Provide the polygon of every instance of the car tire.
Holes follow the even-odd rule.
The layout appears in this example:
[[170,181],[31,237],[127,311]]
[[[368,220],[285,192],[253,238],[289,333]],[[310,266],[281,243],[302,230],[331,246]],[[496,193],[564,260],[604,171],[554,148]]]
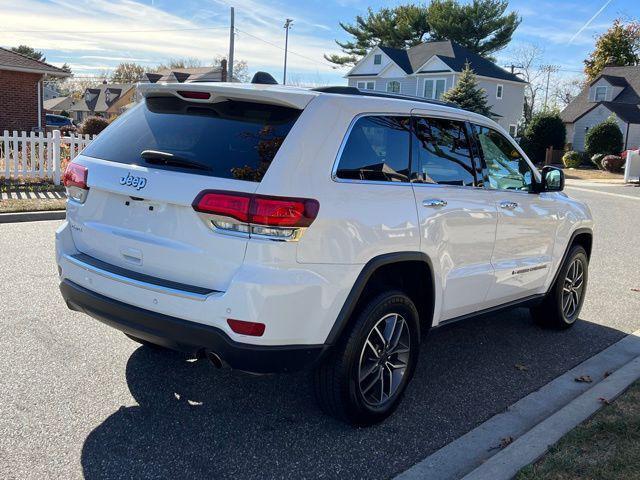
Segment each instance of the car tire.
[[329,358],[314,371],[315,392],[319,404],[323,411],[336,418],[356,426],[368,426],[382,421],[395,411],[414,372],[419,352],[419,317],[416,307],[409,297],[400,291],[390,291],[374,296],[359,312],[349,330],[344,335]]
[[530,309],[532,316],[539,325],[550,328],[563,329],[569,328],[574,325],[579,316],[585,297],[588,278],[588,255],[582,246],[577,245],[572,247],[565,261],[561,267],[556,279],[550,290],[540,304]]

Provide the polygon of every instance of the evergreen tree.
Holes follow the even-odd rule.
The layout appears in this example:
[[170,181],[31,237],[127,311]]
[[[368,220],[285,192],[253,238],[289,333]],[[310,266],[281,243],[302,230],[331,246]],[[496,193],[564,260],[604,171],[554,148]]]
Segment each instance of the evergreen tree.
[[43,53],[32,48],[26,45],[20,45],[17,47],[12,47],[11,49],[12,51],[26,56],[35,60],[42,61],[47,61]]
[[487,104],[487,100],[485,91],[479,87],[475,74],[467,62],[459,78],[455,87],[444,93],[443,100],[449,101],[455,103],[464,109],[487,116],[491,116],[492,112]]
[[340,23],[341,28],[351,36],[352,40],[344,42],[335,40],[345,55],[324,55],[327,60],[337,65],[353,65],[372,48],[378,45],[394,48],[407,48],[428,40],[451,40],[489,59],[491,54],[506,47],[521,20],[515,12],[505,14],[509,0],[473,0],[471,4],[461,3],[457,0],[433,0],[428,6],[423,4],[410,4],[389,8],[383,8],[378,11],[369,8],[366,16],[357,16],[353,24]]
[[595,49],[585,61],[585,73],[589,82],[595,79],[607,65],[622,66],[628,66],[637,65],[640,61],[640,22],[634,21],[624,24],[620,19],[616,19],[611,27],[604,33],[597,38]]

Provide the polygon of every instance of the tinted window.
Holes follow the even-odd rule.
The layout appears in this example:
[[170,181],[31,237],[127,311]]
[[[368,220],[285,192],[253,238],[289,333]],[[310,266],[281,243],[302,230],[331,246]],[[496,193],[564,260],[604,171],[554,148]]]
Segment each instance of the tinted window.
[[414,121],[412,181],[463,186],[474,186],[474,168],[469,147],[469,143],[463,122],[444,119],[415,117]]
[[523,158],[515,147],[508,139],[498,132],[489,128],[481,126],[475,126],[477,136],[487,168],[488,186],[493,189],[522,190],[528,191],[532,183],[532,172],[527,161]]
[[366,180],[405,182],[409,180],[409,165],[410,121],[409,117],[374,116],[366,116],[357,120],[350,133],[339,161],[337,172],[338,178]]
[[[171,97],[149,98],[125,114],[94,140],[84,151],[84,155],[122,163],[144,165],[218,177],[257,181],[261,180],[284,140],[302,111],[296,109],[239,101],[226,101],[213,104],[198,104]],[[141,154],[145,149],[169,153],[186,160],[203,164],[209,169],[185,169],[175,165],[150,165],[141,158]]]

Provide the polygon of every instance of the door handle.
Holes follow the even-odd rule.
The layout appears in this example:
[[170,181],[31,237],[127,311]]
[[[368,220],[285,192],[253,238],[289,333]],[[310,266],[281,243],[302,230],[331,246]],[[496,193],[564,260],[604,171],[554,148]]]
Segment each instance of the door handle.
[[500,203],[500,207],[504,209],[512,210],[517,208],[518,207],[518,203],[516,202],[508,201],[504,201]]
[[447,201],[440,199],[427,199],[422,202],[422,205],[425,207],[439,208],[447,205]]

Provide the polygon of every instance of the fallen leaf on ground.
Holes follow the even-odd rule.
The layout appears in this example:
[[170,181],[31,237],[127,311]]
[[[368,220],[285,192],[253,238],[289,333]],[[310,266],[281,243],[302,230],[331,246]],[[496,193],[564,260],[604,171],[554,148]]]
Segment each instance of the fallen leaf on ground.
[[514,441],[513,437],[509,436],[502,439],[501,440],[499,446],[499,448],[503,449],[509,445]]
[[524,365],[520,364],[515,364],[515,368],[521,371],[527,371],[528,369],[528,367]]
[[600,397],[598,400],[602,403],[606,405],[610,405],[612,403],[609,400],[603,397]]
[[604,374],[604,378],[606,378],[612,374],[614,372],[610,371],[606,371]]
[[636,292],[640,292],[640,288],[631,288],[631,291]]
[[587,383],[592,383],[593,380],[592,379],[589,375],[583,375],[576,378],[575,379],[576,382]]

